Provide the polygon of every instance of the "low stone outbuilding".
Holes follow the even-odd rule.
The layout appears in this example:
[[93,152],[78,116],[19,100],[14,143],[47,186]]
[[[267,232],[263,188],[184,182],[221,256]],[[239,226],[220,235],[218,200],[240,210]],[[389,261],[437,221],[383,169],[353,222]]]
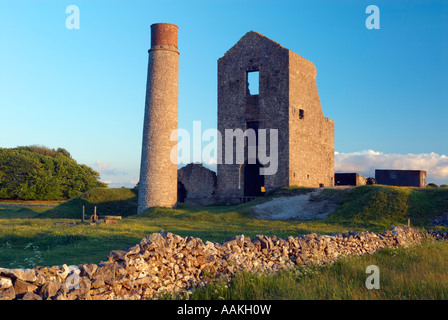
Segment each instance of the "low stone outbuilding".
[[215,203],[215,194],[217,179],[215,172],[198,163],[192,163],[178,170],[178,202],[195,205],[209,205]]
[[426,171],[422,170],[402,170],[380,169],[375,169],[375,179],[378,184],[394,186],[398,186],[417,187],[422,188],[426,187]]
[[340,186],[346,185],[353,186],[357,186],[366,185],[367,178],[357,173],[335,173],[335,177],[334,182],[335,180],[335,185]]

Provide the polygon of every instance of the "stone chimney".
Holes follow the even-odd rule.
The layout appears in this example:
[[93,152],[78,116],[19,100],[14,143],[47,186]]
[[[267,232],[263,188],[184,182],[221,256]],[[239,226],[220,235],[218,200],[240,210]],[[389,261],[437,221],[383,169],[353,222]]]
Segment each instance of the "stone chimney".
[[[179,54],[177,41],[178,37],[178,26],[167,23],[158,23],[151,25],[151,47],[149,55],[143,136],[138,202],[138,214],[151,207],[159,206],[166,207],[174,207],[177,201],[177,134],[172,142],[171,135],[178,127],[178,84]],[[174,162],[170,160],[173,153]]]

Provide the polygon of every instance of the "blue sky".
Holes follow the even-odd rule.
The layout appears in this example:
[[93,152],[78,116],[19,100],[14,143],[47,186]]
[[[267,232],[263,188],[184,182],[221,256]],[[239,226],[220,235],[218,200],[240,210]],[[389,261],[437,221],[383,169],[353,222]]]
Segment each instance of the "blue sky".
[[[102,180],[109,182],[111,187],[132,186],[138,181],[142,136],[148,52],[150,44],[150,24],[167,21],[179,25],[180,74],[179,79],[179,127],[192,131],[192,121],[201,121],[202,130],[217,127],[217,60],[247,32],[253,30],[261,33],[314,63],[317,69],[317,83],[324,115],[335,121],[336,171],[355,170],[369,176],[378,166],[428,170],[428,182],[448,183],[448,1],[367,1],[363,0],[345,1],[129,1],[71,0],[23,1],[1,0],[0,5],[0,147],[39,144],[52,148],[63,147],[80,163],[84,163],[100,171]],[[380,9],[380,29],[368,30],[365,25],[367,6],[374,4]],[[80,29],[66,29],[66,8],[76,4],[80,13]]]

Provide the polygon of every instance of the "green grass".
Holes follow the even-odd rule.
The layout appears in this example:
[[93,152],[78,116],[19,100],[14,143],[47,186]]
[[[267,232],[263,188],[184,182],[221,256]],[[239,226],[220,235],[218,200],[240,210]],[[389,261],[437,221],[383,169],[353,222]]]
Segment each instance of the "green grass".
[[[291,187],[246,204],[230,206],[221,205],[207,206],[192,206],[181,204],[175,209],[153,208],[140,215],[135,215],[137,203],[135,194],[130,189],[95,189],[56,207],[10,207],[0,204],[0,267],[11,268],[30,268],[37,265],[46,266],[67,264],[98,263],[106,258],[110,251],[125,248],[138,242],[148,234],[162,230],[169,231],[179,235],[200,237],[205,241],[223,242],[226,238],[239,234],[252,237],[258,234],[273,235],[284,237],[310,233],[329,234],[344,232],[351,230],[381,232],[399,224],[406,224],[409,217],[412,226],[424,229],[432,227],[428,224],[436,215],[448,211],[448,189],[426,189],[377,186],[364,186],[346,190],[326,189],[312,200],[317,201],[331,200],[339,205],[338,210],[327,219],[310,221],[270,221],[253,218],[251,206],[278,196],[290,196],[309,192],[314,189]],[[408,249],[385,249],[373,255],[345,258],[330,266],[308,266],[267,276],[239,272],[230,283],[218,282],[194,293],[189,299],[404,299],[447,299],[448,243],[428,243]],[[120,215],[124,217],[117,225],[89,225],[73,224],[81,220],[82,206],[86,206],[86,214],[90,216],[97,205],[97,215]],[[380,269],[380,290],[367,290],[365,286],[367,265],[377,265]]]
[[131,222],[124,225],[99,225],[95,226],[85,225],[70,226],[69,223],[73,220],[61,219],[5,219],[0,221],[0,267],[13,268],[29,268],[37,265],[46,266],[67,264],[96,263],[106,259],[108,253],[112,250],[125,248],[130,245],[138,243],[147,232],[141,224],[133,228]]
[[[12,268],[17,267],[32,267],[36,264],[45,266],[68,264],[97,263],[105,259],[111,250],[123,249],[137,243],[148,234],[162,230],[185,236],[201,237],[204,241],[223,242],[226,238],[240,234],[250,237],[260,234],[273,235],[280,237],[296,236],[309,233],[330,234],[352,231],[368,231],[380,232],[389,229],[394,225],[407,223],[407,218],[410,217],[412,226],[427,227],[430,220],[440,212],[448,212],[448,189],[424,189],[378,186],[366,186],[345,190],[326,189],[314,201],[331,199],[339,204],[339,209],[327,219],[310,221],[268,221],[254,218],[250,207],[279,195],[293,195],[311,191],[306,188],[289,188],[250,203],[239,205],[192,206],[180,204],[176,209],[153,208],[140,215],[133,215],[136,211],[136,196],[131,190],[123,188],[119,189],[95,189],[54,208],[41,212],[42,208],[24,208],[0,207],[0,267]],[[124,217],[117,225],[68,225],[76,221],[80,223],[83,204],[88,215],[93,214],[93,206],[97,206],[98,215],[120,215]]]
[[53,207],[15,207],[3,205],[0,202],[0,219],[4,219],[13,218],[17,219],[19,218],[24,219],[29,218],[33,218],[46,211],[52,208]]
[[125,188],[95,188],[81,195],[62,204],[57,207],[47,211],[38,216],[41,218],[66,218],[81,219],[82,215],[82,207],[85,206],[85,214],[89,216],[93,215],[95,205],[97,208],[97,215],[108,215],[127,216],[136,214],[137,210],[137,196],[132,190]]
[[[448,242],[429,242],[406,249],[385,249],[372,255],[352,256],[338,260],[334,265],[318,266],[305,266],[267,276],[253,273],[240,272],[228,282],[224,281],[219,281],[197,290],[188,296],[172,296],[166,298],[177,299],[204,300],[364,300],[368,299],[391,300],[407,300],[411,299],[422,300],[446,300],[448,296]],[[365,283],[368,276],[365,269],[372,264],[379,268],[379,289],[367,289]]]

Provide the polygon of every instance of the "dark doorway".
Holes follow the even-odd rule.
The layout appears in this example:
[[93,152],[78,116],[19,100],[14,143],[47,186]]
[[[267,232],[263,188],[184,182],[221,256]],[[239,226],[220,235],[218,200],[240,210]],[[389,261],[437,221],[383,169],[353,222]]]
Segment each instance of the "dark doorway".
[[[247,121],[246,124],[246,130],[253,129],[255,133],[255,139],[246,137],[246,154],[248,158],[256,156],[254,160],[253,158],[247,160],[244,164],[244,197],[251,197],[264,196],[264,175],[260,175],[260,169],[262,166],[256,158],[258,153],[258,139],[259,121]],[[250,148],[256,154],[248,154]],[[253,163],[255,159],[256,159],[256,163]]]
[[180,202],[184,203],[187,195],[187,191],[183,183],[182,182],[178,182],[177,193],[177,201]]
[[265,195],[264,188],[264,175],[260,175],[260,168],[263,167],[258,161],[254,164],[248,164],[247,161],[244,165],[244,197],[256,197]]

